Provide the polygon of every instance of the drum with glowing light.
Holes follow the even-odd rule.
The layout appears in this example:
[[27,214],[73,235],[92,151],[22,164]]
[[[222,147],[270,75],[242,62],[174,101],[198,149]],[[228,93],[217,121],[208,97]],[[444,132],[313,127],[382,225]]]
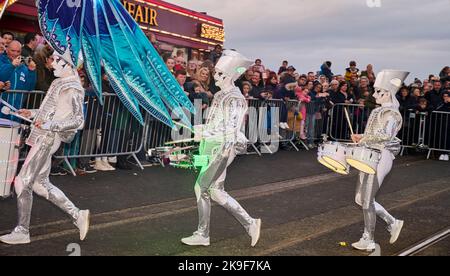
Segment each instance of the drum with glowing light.
[[381,157],[381,152],[377,150],[368,148],[363,146],[358,146],[348,149],[346,155],[346,160],[349,165],[358,170],[365,173],[372,175],[376,175],[378,165]]
[[10,196],[11,192],[11,186],[13,182],[16,175],[18,165],[19,157],[20,133],[20,124],[8,120],[0,119],[0,197],[6,197]]
[[346,154],[347,148],[351,146],[342,143],[329,141],[324,143],[319,146],[318,151],[318,162],[328,168],[340,174],[348,175],[350,167],[346,160]]

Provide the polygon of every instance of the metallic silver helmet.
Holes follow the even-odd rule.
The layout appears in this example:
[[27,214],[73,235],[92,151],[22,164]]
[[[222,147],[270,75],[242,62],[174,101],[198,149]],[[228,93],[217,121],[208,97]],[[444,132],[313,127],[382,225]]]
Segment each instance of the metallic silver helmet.
[[229,50],[225,50],[222,55],[215,67],[216,68],[216,72],[220,72],[231,78],[234,82],[254,63],[241,54],[235,51]]
[[376,99],[383,98],[386,93],[390,93],[390,100],[394,107],[399,107],[399,103],[396,97],[396,95],[399,90],[410,73],[410,72],[398,70],[384,70],[377,74],[375,85],[374,83],[375,92],[374,96]]

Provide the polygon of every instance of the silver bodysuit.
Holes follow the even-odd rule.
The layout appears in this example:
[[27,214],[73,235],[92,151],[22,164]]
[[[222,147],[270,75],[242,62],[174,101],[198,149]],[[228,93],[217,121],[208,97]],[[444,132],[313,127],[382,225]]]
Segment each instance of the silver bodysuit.
[[223,207],[237,219],[248,233],[251,224],[255,221],[244,209],[241,205],[224,190],[227,168],[233,161],[236,156],[237,151],[247,144],[247,140],[245,136],[241,131],[248,105],[245,99],[238,88],[234,88],[230,91],[220,92],[216,94],[206,123],[203,128],[203,138],[200,145],[200,154],[209,156],[209,165],[202,168],[199,176],[195,185],[195,191],[197,198],[199,221],[198,229],[196,233],[206,238],[209,237],[210,228],[211,198]]
[[401,147],[401,140],[396,137],[402,126],[402,117],[398,110],[390,107],[381,107],[374,110],[371,114],[364,134],[360,144],[369,148],[377,150],[381,152],[381,158],[378,165],[376,175],[371,175],[360,172],[356,190],[356,203],[363,208],[365,224],[365,234],[369,239],[374,240],[374,234],[376,222],[376,215],[380,216],[388,225],[388,230],[390,230],[391,225],[395,222],[395,218],[386,211],[385,208],[375,201],[375,197],[385,178],[391,170],[395,156],[399,154]]
[[29,229],[33,198],[33,192],[45,198],[60,208],[66,213],[75,221],[78,219],[79,209],[66,197],[62,191],[50,183],[49,176],[51,168],[51,160],[52,156],[58,149],[62,142],[70,142],[76,134],[77,130],[83,127],[84,121],[83,107],[84,95],[84,90],[77,75],[69,77],[56,79],[52,84],[39,110],[32,110],[32,115],[36,121],[43,122],[43,129],[33,128],[27,143],[31,149],[21,170],[15,181],[15,187],[18,198],[18,225],[16,230],[25,233],[29,233]]

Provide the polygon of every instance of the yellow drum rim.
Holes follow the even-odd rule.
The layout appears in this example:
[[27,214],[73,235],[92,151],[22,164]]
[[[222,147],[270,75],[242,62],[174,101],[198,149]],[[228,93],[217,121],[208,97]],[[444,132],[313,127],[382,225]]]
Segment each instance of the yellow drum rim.
[[359,170],[360,171],[371,175],[375,175],[376,174],[376,170],[368,165],[360,161],[352,159],[347,159],[348,164],[354,168]]
[[322,158],[318,158],[318,162],[329,169],[330,169],[335,172],[342,175],[348,175],[349,173],[350,172],[346,168],[342,170],[343,169],[339,169],[333,166],[327,162]]
[[327,156],[324,156],[322,157],[325,161],[326,162],[333,166],[335,168],[341,170],[345,170],[347,166],[345,165],[347,164],[342,164],[342,163],[331,158]]

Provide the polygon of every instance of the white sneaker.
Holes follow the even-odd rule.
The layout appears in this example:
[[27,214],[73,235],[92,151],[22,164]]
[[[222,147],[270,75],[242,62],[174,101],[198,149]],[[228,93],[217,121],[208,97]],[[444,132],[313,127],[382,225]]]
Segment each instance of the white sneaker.
[[404,221],[399,220],[395,220],[395,221],[391,226],[391,232],[390,230],[391,235],[390,244],[394,244],[397,240],[400,234],[404,224]]
[[114,168],[113,168],[105,161],[97,160],[94,167],[97,171],[112,171],[116,169]]
[[249,230],[249,234],[251,238],[251,246],[254,247],[258,243],[260,236],[261,226],[262,222],[261,219],[256,219],[250,226]]
[[190,237],[184,238],[181,241],[183,244],[191,246],[209,246],[210,244],[210,237],[206,238],[196,233],[194,233],[194,235]]
[[0,237],[0,242],[2,242],[6,244],[13,245],[28,244],[31,242],[30,239],[30,234],[22,230],[18,227],[16,227],[10,234],[6,235]]
[[450,161],[450,158],[448,154],[445,154],[444,157],[444,161]]
[[90,211],[88,210],[82,210],[79,212],[79,216],[76,222],[74,223],[80,231],[80,240],[83,241],[86,237],[89,230],[90,220]]
[[110,165],[108,161],[102,161],[105,168],[109,171],[115,171],[116,169],[116,168]]
[[374,251],[376,249],[376,245],[374,241],[374,240],[369,239],[365,233],[362,238],[357,242],[352,244],[352,247],[358,250],[370,252]]
[[445,155],[443,154],[441,154],[439,158],[439,161],[445,161]]
[[105,167],[103,161],[97,160],[95,163],[94,168],[95,170],[100,171],[108,171],[108,168]]

